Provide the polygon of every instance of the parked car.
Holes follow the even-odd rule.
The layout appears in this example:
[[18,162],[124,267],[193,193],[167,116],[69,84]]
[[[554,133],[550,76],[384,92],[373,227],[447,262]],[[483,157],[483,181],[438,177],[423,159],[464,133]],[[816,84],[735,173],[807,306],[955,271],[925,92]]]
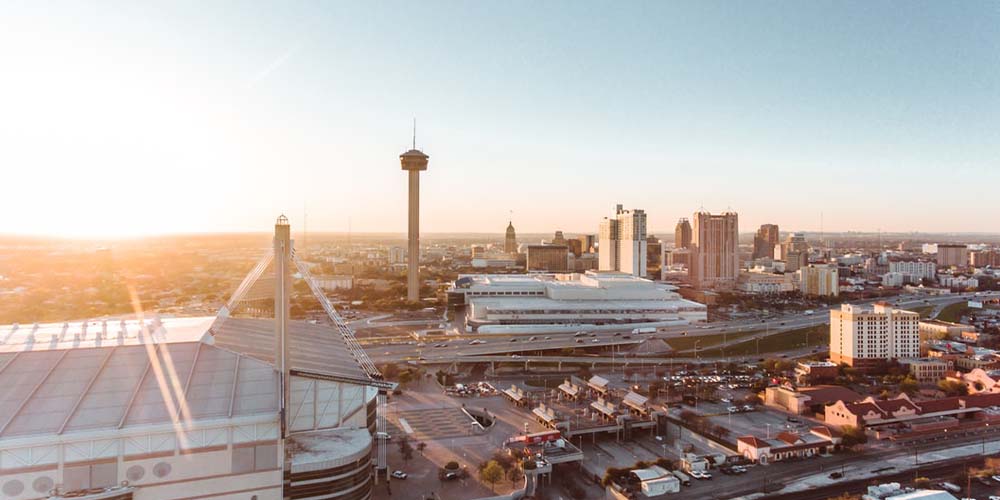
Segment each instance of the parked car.
[[953,493],[960,493],[962,490],[962,488],[952,483],[946,482],[938,483],[938,486],[947,491]]
[[405,479],[409,476],[406,473],[400,470],[394,470],[391,475],[393,478],[400,479]]

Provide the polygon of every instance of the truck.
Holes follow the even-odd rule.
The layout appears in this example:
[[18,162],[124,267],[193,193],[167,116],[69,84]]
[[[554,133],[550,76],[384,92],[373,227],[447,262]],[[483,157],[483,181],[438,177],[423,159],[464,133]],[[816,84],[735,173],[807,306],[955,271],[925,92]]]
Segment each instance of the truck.
[[689,476],[678,470],[673,470],[675,471],[670,472],[679,480],[682,485],[687,486],[691,486],[691,480]]
[[631,333],[634,334],[655,333],[657,329],[654,327],[645,327],[641,328],[637,328],[633,329]]

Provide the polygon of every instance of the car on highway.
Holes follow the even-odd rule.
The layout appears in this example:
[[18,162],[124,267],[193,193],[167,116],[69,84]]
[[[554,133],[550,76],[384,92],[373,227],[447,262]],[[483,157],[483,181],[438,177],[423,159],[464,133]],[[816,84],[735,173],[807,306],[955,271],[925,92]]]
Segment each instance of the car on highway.
[[585,336],[586,334],[586,333],[582,331],[578,331],[572,336],[574,337],[578,337]]
[[992,478],[995,481],[1000,482],[1000,475],[993,475]]
[[511,342],[517,342],[517,339],[516,338],[512,338],[508,341]]
[[550,336],[546,336],[545,335],[544,340],[550,340],[553,338]]
[[528,339],[529,342],[536,341],[537,339],[537,337],[535,336],[533,336]]
[[600,341],[600,339],[595,338],[590,342],[595,343],[599,343]]

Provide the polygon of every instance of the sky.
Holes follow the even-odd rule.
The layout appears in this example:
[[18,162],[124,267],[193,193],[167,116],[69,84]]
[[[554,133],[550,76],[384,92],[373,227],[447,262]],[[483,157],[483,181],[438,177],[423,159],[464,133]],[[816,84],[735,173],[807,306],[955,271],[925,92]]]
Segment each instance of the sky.
[[1000,3],[970,1],[795,1],[717,1],[665,2],[221,2],[1,2],[0,7],[0,208],[0,233],[70,236],[129,236],[185,232],[267,231],[280,212],[312,231],[405,232],[407,184],[397,156],[410,147],[415,117],[417,146],[431,156],[421,179],[422,232],[502,232],[511,216],[519,232],[593,232],[618,203],[647,211],[650,231],[671,230],[676,220],[698,210],[739,212],[741,232],[772,222],[786,230],[1000,232]]

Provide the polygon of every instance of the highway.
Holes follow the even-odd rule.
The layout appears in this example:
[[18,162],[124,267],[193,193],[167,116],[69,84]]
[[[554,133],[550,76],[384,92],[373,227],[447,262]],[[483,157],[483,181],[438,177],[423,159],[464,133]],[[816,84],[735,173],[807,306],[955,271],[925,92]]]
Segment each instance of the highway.
[[[459,336],[445,336],[424,340],[425,344],[402,342],[379,344],[375,338],[365,339],[370,343],[364,347],[376,363],[415,361],[431,364],[465,361],[474,356],[504,356],[517,354],[524,355],[536,353],[540,356],[522,357],[526,361],[538,361],[544,352],[568,348],[598,348],[604,352],[611,345],[627,348],[649,338],[669,339],[673,338],[764,331],[749,337],[744,336],[707,347],[730,346],[750,339],[772,335],[789,330],[830,323],[827,310],[817,310],[813,316],[799,312],[766,319],[745,319],[707,324],[666,327],[653,334],[631,334],[632,328],[624,325],[620,332],[594,332],[582,337],[574,337],[574,333],[557,333],[529,335],[491,334],[467,334]],[[903,296],[883,299],[902,309],[932,306],[938,311],[945,305],[970,299],[972,294],[941,296]],[[611,356],[604,355],[608,361],[602,361],[583,356],[563,357],[574,362],[610,363]],[[980,297],[1000,297],[1000,292],[981,292]],[[869,300],[856,304],[869,304],[877,301]],[[485,343],[469,345],[475,339]],[[374,326],[379,323],[372,321],[365,326]],[[674,362],[683,362],[682,358],[674,358]],[[445,347],[433,347],[442,343]]]

